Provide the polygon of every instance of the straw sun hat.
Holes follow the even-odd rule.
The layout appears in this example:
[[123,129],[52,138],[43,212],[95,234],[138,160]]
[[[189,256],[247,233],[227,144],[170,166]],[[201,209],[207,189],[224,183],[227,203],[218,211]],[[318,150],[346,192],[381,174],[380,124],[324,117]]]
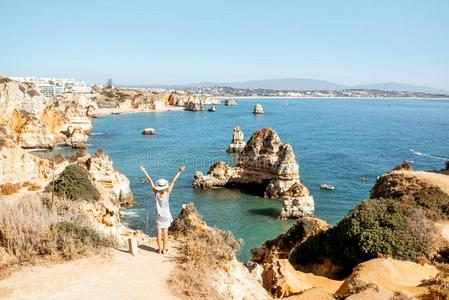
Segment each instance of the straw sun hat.
[[155,184],[155,189],[158,191],[162,191],[168,188],[169,186],[169,184],[167,180],[165,179],[158,179]]

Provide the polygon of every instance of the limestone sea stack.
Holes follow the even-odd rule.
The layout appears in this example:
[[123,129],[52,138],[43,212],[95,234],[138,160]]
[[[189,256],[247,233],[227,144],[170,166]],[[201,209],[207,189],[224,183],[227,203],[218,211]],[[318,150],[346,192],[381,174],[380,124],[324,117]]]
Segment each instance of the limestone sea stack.
[[190,111],[196,112],[205,110],[204,109],[204,105],[202,101],[200,100],[196,100],[190,100],[186,103],[185,110]]
[[282,143],[277,133],[270,128],[263,128],[254,132],[249,141],[241,153],[235,166],[230,166],[224,162],[218,162],[211,166],[207,174],[197,171],[195,174],[193,184],[194,188],[206,189],[214,187],[232,187],[248,189],[267,198],[283,200],[283,207],[280,218],[296,218],[313,214],[314,210],[314,201],[308,190],[299,180],[299,167],[297,162],[291,145]]
[[238,153],[242,152],[246,145],[246,143],[244,139],[244,134],[238,126],[233,129],[233,134],[231,143],[227,151],[230,153]]
[[231,99],[227,99],[224,101],[224,105],[227,106],[236,106],[237,104],[235,100]]
[[153,128],[145,128],[144,130],[143,128],[142,134],[145,135],[155,135],[156,133],[155,129]]
[[261,104],[257,103],[254,107],[253,112],[253,114],[264,114],[264,112],[263,108]]

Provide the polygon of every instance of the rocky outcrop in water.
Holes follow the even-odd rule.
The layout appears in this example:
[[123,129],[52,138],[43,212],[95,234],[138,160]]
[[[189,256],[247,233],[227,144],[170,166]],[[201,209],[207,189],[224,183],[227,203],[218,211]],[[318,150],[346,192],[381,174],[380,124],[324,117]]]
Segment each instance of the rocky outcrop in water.
[[270,128],[264,128],[254,132],[248,143],[240,154],[237,164],[231,167],[224,162],[219,162],[211,166],[206,176],[199,172],[195,173],[193,185],[196,188],[208,189],[214,187],[240,187],[248,189],[257,194],[263,195],[268,198],[281,200],[283,203],[283,207],[280,218],[296,218],[313,214],[314,210],[314,202],[307,189],[299,180],[299,168],[292,147],[288,144],[283,144],[275,131]]
[[254,107],[253,112],[253,114],[264,114],[264,112],[263,108],[261,104],[257,103]]
[[153,128],[145,128],[142,132],[143,135],[155,135],[156,133],[155,129]]
[[236,106],[237,104],[237,102],[233,99],[227,99],[224,101],[224,105],[227,106]]
[[196,112],[203,111],[204,109],[204,103],[200,100],[196,99],[192,99],[187,102],[185,106],[185,110],[190,111]]
[[242,130],[238,126],[233,129],[233,133],[232,140],[227,150],[230,153],[241,153],[246,145],[246,143],[244,139],[244,134]]

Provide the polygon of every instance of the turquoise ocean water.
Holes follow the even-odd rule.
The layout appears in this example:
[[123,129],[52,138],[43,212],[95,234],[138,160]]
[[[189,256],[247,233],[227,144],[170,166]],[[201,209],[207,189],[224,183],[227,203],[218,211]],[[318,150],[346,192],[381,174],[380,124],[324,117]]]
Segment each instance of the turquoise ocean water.
[[[155,206],[151,191],[146,183],[142,184],[143,176],[139,169],[140,164],[145,165],[153,179],[163,178],[171,179],[181,165],[186,165],[186,170],[179,179],[171,197],[171,208],[173,216],[177,215],[183,203],[193,202],[208,224],[223,229],[232,231],[236,237],[244,241],[239,255],[242,260],[249,259],[249,249],[258,246],[288,229],[293,221],[275,219],[281,208],[281,202],[227,189],[195,190],[191,186],[195,170],[206,172],[212,163],[222,160],[232,163],[234,157],[225,151],[230,142],[233,127],[240,126],[248,140],[252,132],[263,127],[270,127],[277,131],[282,141],[290,143],[294,149],[300,166],[301,180],[310,190],[315,199],[316,215],[335,225],[355,204],[367,198],[376,177],[388,171],[404,160],[414,161],[414,169],[439,169],[443,167],[445,158],[449,158],[449,101],[436,100],[308,99],[236,99],[239,105],[234,107],[218,106],[215,113],[205,111],[196,113],[183,111],[104,116],[94,120],[94,134],[89,141],[89,151],[93,152],[102,147],[112,157],[115,166],[129,178],[138,205],[123,211],[123,221],[131,227],[153,234],[155,229],[154,214]],[[262,103],[265,115],[256,116],[251,113],[255,103]],[[145,136],[140,133],[145,127],[154,127],[158,133],[154,136]],[[335,186],[334,191],[324,191],[319,189],[319,183],[329,183]],[[360,176],[368,176],[368,181],[361,180]]]

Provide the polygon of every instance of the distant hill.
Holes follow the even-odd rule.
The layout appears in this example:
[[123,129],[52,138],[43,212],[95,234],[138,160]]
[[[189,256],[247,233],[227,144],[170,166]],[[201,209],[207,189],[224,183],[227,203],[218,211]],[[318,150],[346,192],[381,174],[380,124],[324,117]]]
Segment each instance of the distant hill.
[[400,83],[390,82],[373,84],[359,85],[353,86],[340,84],[328,81],[322,80],[298,78],[285,78],[283,79],[273,79],[257,80],[237,82],[201,82],[188,84],[178,85],[135,85],[135,87],[162,88],[181,88],[204,87],[226,87],[242,89],[260,89],[283,90],[330,90],[353,89],[372,89],[388,91],[401,91],[420,92],[436,94],[449,94],[449,91],[434,88],[426,86],[420,86]]
[[344,89],[348,86],[327,81],[322,80],[308,79],[298,79],[288,78],[286,79],[274,79],[258,80],[239,82],[235,82],[213,83],[212,86],[223,86],[235,88],[248,89],[262,89],[285,90],[329,90]]
[[362,89],[374,89],[378,90],[399,91],[422,92],[426,93],[437,94],[449,94],[449,91],[434,88],[426,86],[421,86],[406,84],[391,82],[387,82],[383,83],[372,84],[362,85],[358,85],[353,87],[353,88]]

